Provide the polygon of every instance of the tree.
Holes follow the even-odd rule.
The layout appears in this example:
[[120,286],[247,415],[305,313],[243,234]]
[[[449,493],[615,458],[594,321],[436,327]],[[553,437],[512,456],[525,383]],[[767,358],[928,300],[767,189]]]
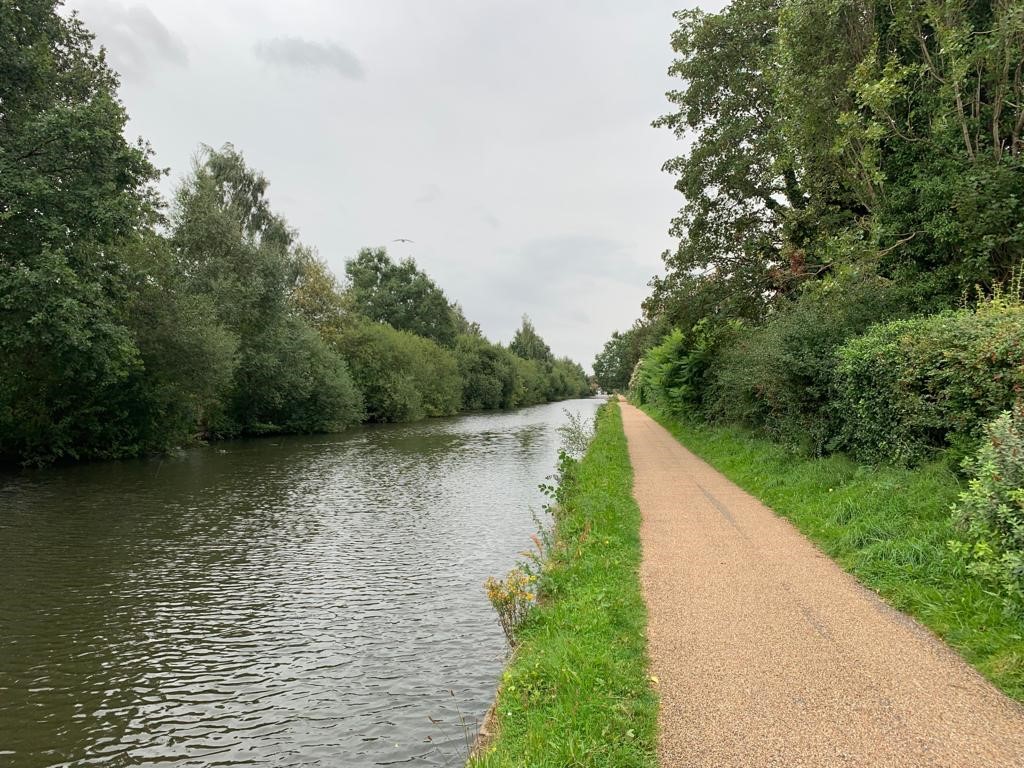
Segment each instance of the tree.
[[463,385],[462,410],[484,410],[513,407],[518,383],[513,355],[501,346],[490,342],[481,336],[473,334],[464,334],[459,337],[455,350],[459,372]]
[[349,293],[356,310],[369,319],[390,324],[394,328],[407,331],[431,339],[444,346],[453,346],[460,331],[468,330],[462,312],[451,305],[442,290],[409,258],[396,263],[388,256],[384,248],[362,249],[355,258],[348,261],[345,268],[349,283]]
[[367,419],[377,422],[397,422],[414,421],[429,416],[451,415],[458,412],[462,401],[462,384],[455,355],[431,340],[408,332],[397,330],[386,324],[362,319],[346,327],[340,337],[338,348],[349,362],[354,377],[364,395]]
[[296,248],[293,255],[294,269],[294,281],[290,290],[289,303],[293,310],[318,332],[331,345],[347,323],[354,321],[355,314],[350,295],[343,292],[337,280],[326,265],[312,249],[301,246]]
[[683,81],[684,87],[666,94],[676,110],[656,120],[654,126],[670,128],[679,138],[690,140],[688,152],[668,161],[663,168],[679,177],[676,186],[686,201],[670,232],[681,239],[678,249],[665,257],[670,272],[705,274],[728,286],[729,291],[747,297],[735,305],[743,311],[761,312],[767,297],[786,286],[791,274],[802,269],[799,263],[787,264],[781,241],[787,212],[806,203],[777,118],[773,74],[780,1],[736,0],[720,13],[710,14],[700,10],[677,11],[678,26],[671,39],[677,57],[669,72]]
[[594,361],[593,368],[596,381],[599,387],[606,392],[610,393],[615,391],[624,392],[628,387],[630,377],[634,368],[644,351],[636,346],[637,332],[634,328],[621,333],[614,332]]
[[[327,284],[313,288],[314,278],[323,282],[311,253],[297,244],[294,232],[271,209],[265,194],[269,184],[263,175],[247,166],[243,157],[230,144],[218,151],[205,147],[196,160],[192,176],[183,183],[176,197],[172,242],[185,268],[191,292],[209,299],[220,321],[238,338],[238,363],[224,398],[224,411],[211,417],[208,429],[215,434],[262,433],[281,431],[319,431],[336,429],[357,422],[362,416],[362,401],[344,362],[309,325],[305,319],[324,320],[332,302]],[[294,303],[296,290],[304,303]]]
[[518,356],[524,359],[542,362],[549,362],[553,360],[553,356],[549,347],[536,331],[529,317],[523,314],[521,327],[516,332],[509,346],[509,350]]
[[77,17],[58,15],[55,2],[31,0],[14,4],[6,0],[0,3],[0,145],[0,372],[0,454],[41,461],[64,456],[115,456],[136,450],[137,435],[119,396],[123,384],[141,371],[140,352],[126,321],[131,277],[114,252],[119,244],[157,219],[152,185],[158,175],[143,144],[130,145],[122,136],[128,117],[116,94],[117,78]]

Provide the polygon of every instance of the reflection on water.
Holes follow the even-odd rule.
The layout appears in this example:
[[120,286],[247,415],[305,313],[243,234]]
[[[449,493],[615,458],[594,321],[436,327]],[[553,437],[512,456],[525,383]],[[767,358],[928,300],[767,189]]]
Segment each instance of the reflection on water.
[[510,568],[533,526],[530,514],[544,503],[536,487],[553,468],[564,407],[591,414],[599,403],[592,400],[398,426],[372,427],[332,436],[267,439],[228,443],[159,460],[94,464],[0,477],[0,764],[22,766],[258,765],[291,766],[460,765],[503,666],[503,639],[480,586],[485,576]]

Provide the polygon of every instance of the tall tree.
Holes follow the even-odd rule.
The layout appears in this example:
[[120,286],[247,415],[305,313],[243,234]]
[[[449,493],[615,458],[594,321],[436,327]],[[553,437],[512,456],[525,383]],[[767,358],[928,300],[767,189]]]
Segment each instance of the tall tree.
[[361,417],[363,403],[344,362],[306,322],[303,307],[292,304],[295,288],[313,269],[308,252],[295,244],[295,236],[283,218],[272,212],[265,194],[269,184],[264,176],[248,166],[241,154],[228,144],[220,150],[205,148],[197,159],[192,175],[180,188],[176,200],[172,241],[186,270],[191,291],[211,300],[221,321],[238,339],[239,356],[222,414],[213,414],[208,428],[216,434],[257,433],[280,431],[317,431],[349,425]]
[[663,168],[679,177],[675,187],[684,194],[685,204],[672,224],[671,233],[680,238],[680,246],[665,259],[670,271],[712,273],[745,300],[735,302],[739,312],[757,313],[770,293],[784,286],[789,273],[802,270],[802,263],[788,264],[782,246],[782,233],[788,209],[804,205],[804,198],[775,113],[774,62],[780,0],[736,0],[719,13],[690,10],[675,13],[678,25],[671,39],[677,58],[668,72],[683,81],[684,87],[666,94],[675,110],[655,121],[654,126],[670,128],[679,138],[689,141],[688,152],[667,162]]
[[522,318],[522,323],[509,345],[509,350],[518,356],[524,359],[542,362],[551,362],[553,358],[550,348],[539,335],[529,317],[524,314]]
[[134,437],[121,396],[123,385],[139,373],[143,362],[126,320],[130,278],[124,263],[117,258],[117,247],[157,218],[152,184],[158,176],[145,145],[127,143],[123,136],[127,115],[117,96],[117,77],[106,64],[104,52],[94,50],[92,36],[76,17],[58,14],[58,3],[45,0],[1,0],[0,11],[0,209],[0,453],[43,460],[66,455],[117,455],[133,449]]
[[416,264],[411,257],[395,263],[383,248],[362,249],[357,256],[346,263],[346,272],[349,282],[349,291],[355,308],[365,317],[433,340],[445,346],[454,346],[458,334],[467,324],[461,312],[451,305],[444,293]]

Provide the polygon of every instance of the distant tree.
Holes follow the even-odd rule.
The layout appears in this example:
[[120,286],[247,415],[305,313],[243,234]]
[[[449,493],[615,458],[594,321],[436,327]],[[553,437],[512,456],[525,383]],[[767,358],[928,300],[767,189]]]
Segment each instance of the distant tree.
[[450,304],[443,291],[409,258],[396,263],[391,259],[383,248],[362,249],[357,256],[347,262],[345,268],[349,283],[349,292],[355,309],[365,317],[431,339],[444,346],[454,346],[459,332],[465,330],[466,321],[461,312]]
[[553,356],[549,347],[536,331],[529,317],[524,314],[522,318],[522,325],[516,332],[509,346],[509,350],[521,358],[543,362],[549,362],[553,360]]
[[387,324],[360,319],[347,326],[340,337],[339,348],[350,363],[353,375],[364,395],[367,419],[378,422],[396,422],[413,421],[429,416],[451,415],[459,411],[462,400],[462,383],[455,354],[431,340],[405,331],[399,331]]
[[507,350],[477,334],[464,334],[459,337],[455,350],[459,371],[463,384],[463,410],[482,410],[512,407],[515,403],[517,384],[514,356]]
[[599,387],[606,392],[626,391],[634,367],[642,355],[642,350],[635,344],[637,332],[632,329],[623,333],[615,332],[595,359],[593,365],[595,378]]

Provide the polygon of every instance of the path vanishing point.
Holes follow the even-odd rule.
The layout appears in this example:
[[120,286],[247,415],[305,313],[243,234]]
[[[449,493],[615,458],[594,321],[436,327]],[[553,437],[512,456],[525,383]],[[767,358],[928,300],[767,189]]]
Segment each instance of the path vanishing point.
[[890,607],[848,575],[788,523],[681,446],[665,429],[633,406],[620,403],[634,474],[634,494],[642,514],[642,586],[649,613],[648,637],[652,671],[660,698],[658,751],[661,766],[769,767],[840,766],[969,768],[973,766],[1024,767],[1024,708],[1000,693],[927,629]]

